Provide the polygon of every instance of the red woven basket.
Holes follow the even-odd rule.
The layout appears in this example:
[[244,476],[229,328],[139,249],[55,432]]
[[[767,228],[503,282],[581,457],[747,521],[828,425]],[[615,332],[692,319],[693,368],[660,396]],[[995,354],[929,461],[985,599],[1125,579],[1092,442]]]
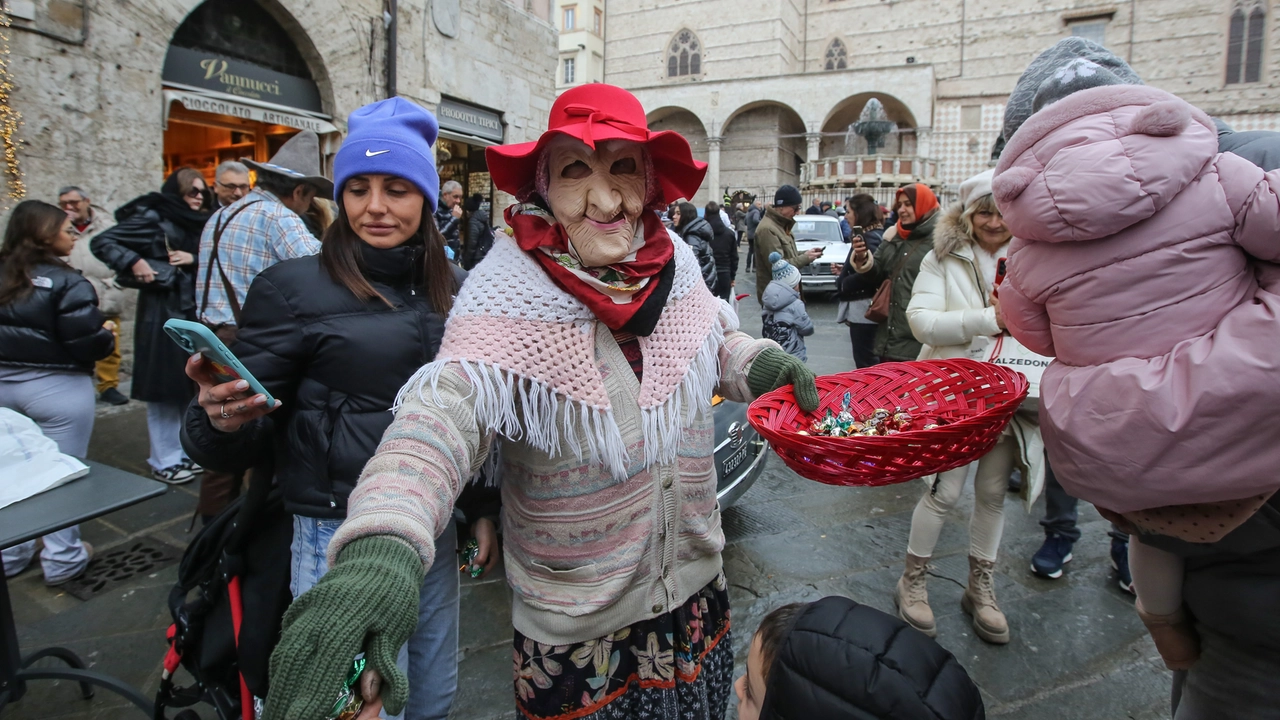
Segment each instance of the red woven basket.
[[[966,465],[990,451],[1028,391],[1028,382],[1022,374],[994,364],[962,359],[884,363],[869,368],[816,378],[820,406],[814,414],[804,413],[797,405],[790,385],[766,394],[749,405],[748,421],[767,439],[785,463],[803,477],[829,484],[848,486],[879,486],[903,482]],[[861,419],[882,408],[947,419],[947,425],[888,436],[838,438],[799,434],[830,409],[840,412],[846,392],[851,394],[851,412]]]

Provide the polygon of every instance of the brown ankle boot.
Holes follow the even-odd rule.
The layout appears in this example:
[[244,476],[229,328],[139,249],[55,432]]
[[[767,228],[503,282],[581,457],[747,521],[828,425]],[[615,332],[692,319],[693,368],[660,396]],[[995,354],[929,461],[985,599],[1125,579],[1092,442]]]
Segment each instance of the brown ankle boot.
[[904,572],[897,584],[895,600],[901,618],[914,628],[930,637],[936,637],[937,632],[934,615],[929,605],[926,587],[926,571],[929,558],[919,557],[908,553]]
[[1182,608],[1168,615],[1156,615],[1145,612],[1139,600],[1134,605],[1169,670],[1188,670],[1200,655],[1199,638],[1188,616]]
[[994,562],[969,556],[970,570],[968,586],[962,598],[962,610],[972,616],[975,632],[982,640],[995,644],[1007,644],[1010,640],[1010,633],[1006,617],[997,606],[994,590]]

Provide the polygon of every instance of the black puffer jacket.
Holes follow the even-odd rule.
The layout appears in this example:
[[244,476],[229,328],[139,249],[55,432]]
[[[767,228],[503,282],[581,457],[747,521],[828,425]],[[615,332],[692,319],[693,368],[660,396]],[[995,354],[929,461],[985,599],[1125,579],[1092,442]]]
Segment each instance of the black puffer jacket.
[[[421,366],[435,358],[444,330],[444,317],[432,307],[421,281],[421,246],[380,250],[361,244],[365,277],[394,307],[375,299],[363,301],[330,277],[317,256],[288,260],[263,271],[253,282],[247,296],[234,351],[246,367],[283,405],[279,410],[232,433],[214,431],[204,410],[193,401],[185,417],[183,444],[193,461],[218,470],[237,471],[273,460],[288,512],[309,517],[344,518],[350,492],[393,418],[390,409],[400,388]],[[466,273],[453,269],[459,286]]]
[[[840,301],[853,301],[873,298],[879,286],[872,274],[857,274],[852,265],[852,245],[850,245],[849,252],[837,281],[837,296]],[[883,239],[883,228],[874,228],[863,232],[862,237],[868,252],[874,255],[878,249]]]
[[712,246],[714,234],[710,225],[705,219],[695,216],[693,220],[682,224],[677,230],[686,243],[693,249],[702,271],[703,276],[708,288],[714,293],[717,281],[716,263]]
[[813,603],[800,612],[770,667],[760,720],[804,719],[809,720],[982,720],[986,714],[978,689],[952,654],[899,619],[845,598],[832,596]]
[[31,273],[34,288],[25,298],[0,306],[0,366],[35,368],[91,374],[95,362],[110,355],[114,346],[112,331],[103,328],[105,319],[98,309],[98,300],[92,285],[76,269],[60,264],[37,264]]

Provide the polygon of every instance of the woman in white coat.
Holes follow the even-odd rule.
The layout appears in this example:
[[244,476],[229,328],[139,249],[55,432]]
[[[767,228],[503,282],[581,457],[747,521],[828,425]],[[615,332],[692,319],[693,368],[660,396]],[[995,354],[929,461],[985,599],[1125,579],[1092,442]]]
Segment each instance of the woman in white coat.
[[[1005,328],[998,300],[992,294],[999,260],[1006,255],[1011,236],[991,194],[992,171],[988,171],[963,182],[959,199],[939,221],[934,233],[934,248],[923,260],[906,315],[915,338],[923,344],[920,360],[970,356],[985,360],[983,348]],[[993,450],[976,462],[975,502],[970,524],[970,576],[961,607],[972,616],[976,634],[988,642],[1004,645],[1010,638],[1008,623],[995,600],[993,570],[1003,529],[1003,505],[1008,479],[1015,463],[1024,466],[1030,492],[1037,492],[1043,477],[1043,448],[1033,416],[1020,412]],[[971,466],[966,466],[938,474],[917,505],[913,514],[904,574],[897,585],[896,600],[902,619],[931,637],[937,633],[926,590],[926,566],[934,550],[947,513],[956,505]]]

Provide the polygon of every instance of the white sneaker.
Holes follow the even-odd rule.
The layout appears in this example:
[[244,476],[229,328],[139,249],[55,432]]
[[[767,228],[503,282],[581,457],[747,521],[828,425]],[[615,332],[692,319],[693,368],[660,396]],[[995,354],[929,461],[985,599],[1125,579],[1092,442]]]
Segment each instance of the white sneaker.
[[179,464],[160,470],[153,470],[153,478],[162,482],[173,485],[179,485],[191,482],[194,478],[192,471]]

